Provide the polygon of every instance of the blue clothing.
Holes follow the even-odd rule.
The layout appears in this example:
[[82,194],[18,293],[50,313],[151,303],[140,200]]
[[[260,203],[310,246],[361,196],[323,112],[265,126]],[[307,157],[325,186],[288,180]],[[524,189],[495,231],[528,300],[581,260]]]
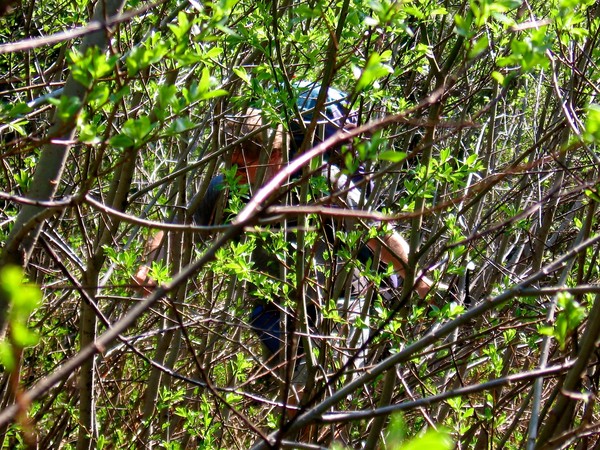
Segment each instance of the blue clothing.
[[277,353],[281,347],[281,343],[283,342],[280,330],[280,321],[281,313],[277,307],[271,303],[255,305],[250,316],[250,324],[252,328],[257,334],[260,340],[267,350],[273,355]]
[[194,213],[193,217],[195,224],[204,226],[214,224],[216,220],[215,216],[218,202],[219,199],[225,186],[225,179],[222,174],[212,178],[210,182],[202,202]]

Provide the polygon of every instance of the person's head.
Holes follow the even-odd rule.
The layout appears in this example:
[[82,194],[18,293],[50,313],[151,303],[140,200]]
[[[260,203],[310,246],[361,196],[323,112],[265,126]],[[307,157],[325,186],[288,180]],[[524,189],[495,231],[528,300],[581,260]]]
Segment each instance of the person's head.
[[283,149],[284,143],[282,126],[271,127],[264,120],[259,109],[249,108],[244,115],[236,116],[228,119],[226,125],[226,132],[232,140],[242,140],[233,150],[231,156],[231,164],[237,166],[238,174],[244,182],[254,183],[264,167],[263,181],[269,181],[282,166],[283,162]]

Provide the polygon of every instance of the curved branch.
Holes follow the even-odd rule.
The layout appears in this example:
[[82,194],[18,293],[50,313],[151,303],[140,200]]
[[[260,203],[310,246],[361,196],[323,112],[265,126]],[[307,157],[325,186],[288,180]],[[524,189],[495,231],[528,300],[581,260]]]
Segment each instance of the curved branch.
[[[290,421],[286,427],[270,435],[270,442],[261,442],[254,446],[253,450],[265,449],[282,437],[291,434],[316,421],[320,420],[324,413],[334,405],[346,398],[355,391],[376,378],[396,365],[408,361],[416,353],[423,350],[452,332],[459,327],[467,324],[484,313],[500,306],[519,294],[523,289],[544,278],[550,273],[563,268],[565,264],[587,249],[600,243],[600,236],[596,236],[585,241],[575,247],[568,252],[524,281],[493,298],[485,301],[464,313],[455,319],[427,333],[423,338],[384,360],[368,372],[344,386],[337,392],[312,408],[300,414]],[[368,339],[365,345],[369,344]]]

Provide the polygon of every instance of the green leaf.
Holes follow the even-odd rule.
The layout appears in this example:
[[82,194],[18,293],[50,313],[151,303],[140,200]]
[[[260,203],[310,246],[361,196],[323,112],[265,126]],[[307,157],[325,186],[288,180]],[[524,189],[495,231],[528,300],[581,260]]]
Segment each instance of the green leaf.
[[52,104],[56,106],[57,114],[58,118],[63,122],[67,122],[75,118],[81,109],[82,105],[81,99],[78,97],[71,97],[61,96],[59,99],[51,98],[47,101]]
[[129,76],[135,76],[139,71],[159,62],[169,53],[169,46],[162,38],[160,32],[155,32],[143,45],[137,46],[131,49],[126,58],[125,61]]
[[143,60],[145,59],[145,55],[146,49],[143,47],[134,47],[129,53],[125,60],[125,64],[128,71],[128,75],[132,77],[136,75],[139,71],[143,69],[144,65]]
[[185,40],[187,34],[191,28],[191,24],[188,19],[186,12],[180,11],[178,14],[178,24],[170,24],[168,25],[170,29],[175,36],[178,41]]
[[42,298],[42,294],[40,290],[37,286],[29,284],[23,282],[23,273],[20,267],[10,265],[0,269],[0,289],[4,290],[3,295],[10,304],[10,308],[8,317],[8,321],[11,339],[9,343],[3,342],[0,351],[0,360],[8,367],[15,364],[11,357],[16,350],[12,346],[20,348],[36,345],[38,341],[38,336],[26,326],[32,312],[39,307]]
[[234,72],[245,84],[250,85],[250,78],[247,72],[246,71],[243,67],[234,67],[233,70]]
[[92,59],[92,64],[88,69],[92,78],[97,80],[110,74],[113,70],[117,61],[119,56],[113,55],[107,58],[104,54],[97,54],[94,52]]
[[505,80],[505,76],[501,73],[497,71],[493,71],[491,75],[494,80],[501,86],[504,86]]
[[228,91],[224,89],[214,89],[203,94],[201,98],[203,100],[208,100],[214,98],[223,96],[228,95]]
[[25,323],[19,322],[15,322],[11,324],[10,330],[13,342],[17,346],[21,348],[31,347],[37,345],[39,340],[39,336],[34,332],[29,329]]
[[16,360],[14,354],[14,350],[11,344],[6,341],[0,341],[0,364],[3,365],[6,372],[11,372],[16,369]]
[[11,313],[11,316],[18,320],[26,320],[33,311],[38,308],[42,298],[42,294],[40,290],[37,286],[25,284],[22,284],[17,292],[13,294],[13,305]]
[[580,305],[570,293],[560,292],[557,297],[558,312],[554,324],[550,326],[538,326],[538,334],[554,337],[558,343],[561,350],[565,350],[568,339],[571,335],[585,318],[586,314],[585,308]]
[[84,143],[94,145],[98,144],[102,142],[102,130],[95,124],[81,122],[78,124],[79,130],[79,140]]
[[10,265],[3,268],[0,272],[0,285],[12,303],[10,320],[27,320],[29,316],[39,305],[42,298],[42,294],[38,287],[33,285],[23,283],[23,274],[20,267]]
[[121,132],[121,134],[129,138],[133,141],[133,145],[138,146],[142,145],[155,126],[150,120],[149,116],[143,116],[137,119],[128,119],[123,125]]
[[497,63],[500,67],[513,66],[519,66],[523,71],[528,72],[533,70],[539,67],[544,68],[549,65],[549,58],[546,52],[551,46],[552,35],[548,31],[547,27],[542,27],[539,29],[531,31],[520,40],[511,40],[511,55],[504,57],[497,58]]
[[454,444],[448,433],[434,430],[428,430],[424,435],[413,439],[407,443],[395,448],[399,450],[451,450],[454,448]]
[[[407,431],[406,426],[401,414],[395,414],[390,418],[390,423],[386,432],[386,444],[385,448],[389,450],[450,450],[455,448],[449,433],[444,430],[435,430],[429,429],[424,433],[407,441],[406,440]],[[455,405],[454,409],[460,410],[461,406],[461,398],[449,399],[449,404],[453,400]]]
[[300,3],[294,10],[294,14],[295,14],[302,19],[312,19],[320,17],[323,13],[320,3],[315,3],[314,7],[307,4]]
[[210,88],[210,84],[211,80],[210,73],[209,69],[205,66],[202,71],[201,77],[199,81],[198,86],[199,91],[203,93],[207,92]]
[[160,85],[158,92],[158,101],[159,105],[162,109],[166,109],[170,106],[174,105],[178,103],[177,94],[178,88],[174,85]]
[[399,162],[405,159],[407,155],[405,152],[395,151],[390,151],[385,151],[381,152],[378,156],[378,159],[384,161],[389,161],[395,163]]
[[112,72],[119,58],[117,55],[108,56],[96,47],[90,47],[83,54],[75,50],[71,51],[69,55],[69,59],[71,64],[71,74],[73,78],[85,87],[90,87],[94,81],[106,76]]
[[21,285],[22,276],[22,272],[20,268],[16,266],[7,266],[0,271],[0,284],[1,288],[7,292],[10,297],[16,294]]
[[182,95],[188,104],[191,104],[201,99],[203,93],[199,89],[198,83],[195,81],[191,83],[190,88],[182,88]]
[[374,84],[380,79],[393,73],[393,69],[388,65],[383,62],[388,61],[392,54],[388,51],[381,53],[381,55],[377,53],[371,53],[363,70],[355,71],[355,77],[359,76],[355,88],[357,92],[361,92]]
[[186,117],[181,117],[176,119],[169,127],[166,132],[166,135],[173,136],[194,128],[196,124]]
[[152,261],[151,267],[148,276],[158,284],[166,283],[170,281],[171,277],[170,276],[170,270],[168,266],[164,262],[160,261]]
[[223,48],[219,47],[213,47],[205,53],[202,54],[203,59],[208,60],[206,59],[211,59],[216,58],[222,54],[223,52]]
[[10,129],[16,132],[22,136],[25,136],[27,133],[25,129],[21,126],[28,124],[30,122],[24,119],[20,119],[15,121],[14,121],[7,124]]
[[417,19],[421,20],[425,19],[425,15],[424,14],[418,7],[412,6],[406,6],[405,5],[404,10],[407,14],[412,16],[416,18]]
[[484,34],[483,36],[473,43],[468,53],[468,59],[474,59],[486,50],[489,46],[489,41],[487,35]]
[[387,428],[386,433],[386,448],[400,448],[402,443],[406,438],[407,433],[406,424],[401,413],[395,413],[390,418],[390,422]]
[[88,97],[88,102],[92,107],[99,108],[106,104],[110,96],[110,90],[109,86],[105,83],[97,83],[93,88],[90,93]]
[[587,108],[587,113],[585,121],[585,125],[584,138],[587,142],[591,143],[595,143],[600,142],[600,105],[596,104],[590,104]]
[[115,92],[111,93],[110,97],[110,101],[114,103],[121,101],[124,98],[130,95],[131,91],[131,89],[129,85],[125,86]]
[[91,65],[91,54],[88,53],[87,55],[82,54],[76,50],[72,50],[69,55],[69,59],[71,63],[71,76],[78,82],[85,87],[89,87],[92,83],[93,79],[88,69]]
[[112,147],[119,148],[123,149],[128,148],[134,145],[134,140],[124,134],[119,134],[114,136],[109,139],[109,143]]
[[471,21],[472,19],[470,15],[466,17],[458,16],[460,15],[455,15],[454,19],[455,21],[455,29],[457,34],[466,38],[470,37],[472,33],[471,28]]
[[598,194],[600,186],[599,184],[594,190],[590,189],[586,189],[584,190],[584,194],[589,198],[596,202],[600,202],[600,195],[598,195]]
[[26,103],[19,102],[12,105],[10,106],[8,114],[9,117],[16,117],[31,112],[32,108],[27,105]]

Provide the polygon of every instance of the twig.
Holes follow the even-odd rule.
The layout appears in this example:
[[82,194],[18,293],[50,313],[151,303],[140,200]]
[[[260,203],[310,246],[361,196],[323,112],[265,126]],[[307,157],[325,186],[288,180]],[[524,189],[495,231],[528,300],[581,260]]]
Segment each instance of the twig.
[[452,398],[465,396],[503,386],[562,374],[574,365],[575,361],[570,361],[565,363],[531,371],[509,375],[474,385],[466,386],[444,392],[439,394],[424,398],[393,405],[361,411],[330,413],[325,414],[318,420],[325,424],[365,420],[375,417],[384,416],[397,412],[406,411],[431,405]]
[[[396,365],[412,358],[414,354],[428,347],[440,339],[446,336],[459,327],[468,323],[475,318],[502,305],[514,297],[523,289],[545,278],[551,273],[564,267],[567,262],[574,258],[580,253],[600,242],[600,236],[596,236],[583,242],[519,284],[467,311],[455,319],[427,333],[423,338],[384,360],[368,372],[349,383],[343,387],[333,395],[292,420],[287,428],[270,435],[272,442],[276,441],[277,433],[288,435],[298,430],[321,417],[323,413],[361,387]],[[256,450],[268,448],[269,443],[260,443],[252,448]]]
[[99,31],[120,23],[126,22],[139,15],[141,15],[158,6],[166,2],[168,0],[160,0],[156,2],[135,10],[112,17],[104,21],[90,21],[88,25],[48,36],[28,39],[14,43],[4,44],[0,45],[0,54],[30,50],[36,48],[47,46],[74,39]]

